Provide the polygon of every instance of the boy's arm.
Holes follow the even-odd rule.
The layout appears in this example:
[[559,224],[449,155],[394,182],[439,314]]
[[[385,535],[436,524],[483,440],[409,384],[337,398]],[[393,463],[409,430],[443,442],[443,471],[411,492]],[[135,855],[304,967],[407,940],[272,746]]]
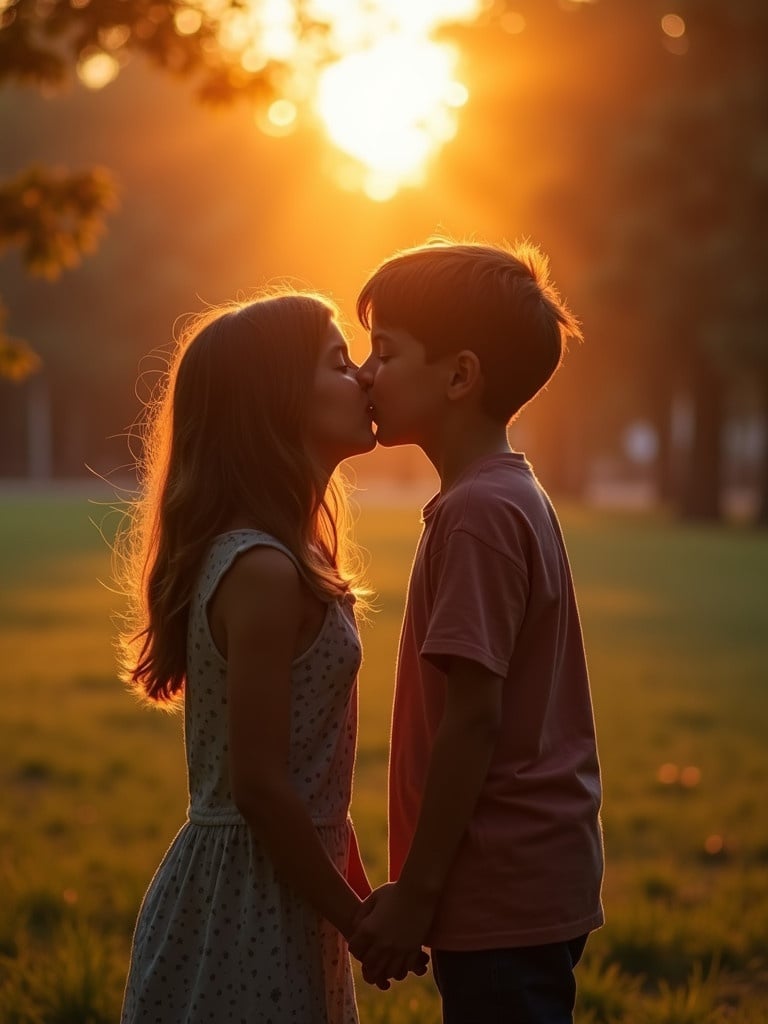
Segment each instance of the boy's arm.
[[434,742],[419,818],[410,850],[397,883],[381,891],[372,910],[352,936],[351,944],[354,954],[364,961],[366,977],[381,980],[398,975],[405,959],[423,942],[449,871],[476,805],[493,754],[500,725],[503,678],[477,663],[460,658],[452,658],[448,667],[445,711]]

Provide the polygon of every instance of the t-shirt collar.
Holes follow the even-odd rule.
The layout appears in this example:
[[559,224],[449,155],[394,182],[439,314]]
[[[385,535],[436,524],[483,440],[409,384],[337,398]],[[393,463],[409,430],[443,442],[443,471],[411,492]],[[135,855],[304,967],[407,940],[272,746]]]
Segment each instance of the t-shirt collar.
[[481,467],[489,463],[497,461],[509,463],[521,469],[530,469],[529,464],[524,454],[520,452],[513,451],[511,452],[493,453],[480,457],[468,465],[459,475],[447,491],[439,491],[432,496],[422,508],[421,513],[422,522],[426,523],[436,510],[441,501],[459,481],[471,473],[475,472]]

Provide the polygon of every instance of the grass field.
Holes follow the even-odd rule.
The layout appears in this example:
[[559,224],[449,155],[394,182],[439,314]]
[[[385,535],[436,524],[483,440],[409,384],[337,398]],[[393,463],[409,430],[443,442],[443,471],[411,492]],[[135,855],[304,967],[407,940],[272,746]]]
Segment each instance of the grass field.
[[[604,826],[608,864],[605,897],[608,925],[592,937],[579,976],[579,1024],[762,1024],[768,1020],[768,828],[765,809],[768,766],[768,535],[748,531],[682,528],[659,519],[567,509],[564,514],[589,654],[605,784]],[[104,510],[79,498],[5,498],[0,516],[0,785],[0,1023],[5,1024],[112,1024],[118,1016],[130,938],[140,898],[162,854],[183,819],[186,799],[179,718],[140,709],[114,679],[110,617],[116,598],[96,581],[109,579],[109,555],[89,517],[102,521]],[[372,880],[384,881],[386,748],[395,646],[410,558],[419,528],[415,511],[366,508],[359,529],[371,557],[370,576],[380,610],[365,629],[365,661],[361,678],[360,748],[353,809]],[[386,995],[358,985],[362,1022],[438,1022],[438,1005],[430,979],[408,981]]]

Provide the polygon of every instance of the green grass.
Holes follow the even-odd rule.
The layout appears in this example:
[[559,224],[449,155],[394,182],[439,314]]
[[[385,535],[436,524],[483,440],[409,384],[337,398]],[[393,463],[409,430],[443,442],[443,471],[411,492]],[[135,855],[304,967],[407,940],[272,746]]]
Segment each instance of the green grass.
[[[755,1024],[768,1020],[768,843],[764,807],[768,765],[768,535],[744,530],[684,528],[664,520],[572,509],[563,512],[588,646],[605,784],[604,823],[608,864],[605,891],[608,925],[591,938],[579,977],[579,1023],[584,1024]],[[3,699],[0,732],[0,1020],[9,1024],[106,1024],[117,1019],[132,927],[142,893],[183,816],[186,802],[180,719],[139,708],[114,678],[111,619],[116,599],[98,580],[109,580],[109,552],[88,518],[103,519],[104,510],[73,498],[5,499],[0,515],[0,685]],[[360,747],[353,810],[373,881],[384,880],[386,751],[396,642],[410,560],[419,525],[416,511],[365,508],[359,524],[379,609],[364,628],[365,659],[361,679]],[[358,984],[362,1022],[429,1023],[440,1019],[432,981],[411,979],[386,995]]]

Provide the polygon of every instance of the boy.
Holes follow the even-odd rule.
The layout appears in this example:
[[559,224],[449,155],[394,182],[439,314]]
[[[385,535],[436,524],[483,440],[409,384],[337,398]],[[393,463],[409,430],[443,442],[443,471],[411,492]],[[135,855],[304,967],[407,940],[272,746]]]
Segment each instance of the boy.
[[374,892],[349,946],[364,963],[365,978],[387,988],[389,978],[403,978],[421,943],[429,945],[446,1024],[568,1024],[576,997],[573,973],[589,932],[603,923],[600,895],[603,861],[600,821],[600,778],[587,670],[569,565],[557,517],[525,458],[509,449],[506,425],[544,386],[559,365],[567,337],[580,337],[578,325],[548,280],[547,260],[532,245],[508,249],[442,242],[402,252],[378,267],[357,299],[359,319],[371,333],[371,354],[359,372],[358,381],[369,393],[380,445],[419,444],[440,474],[441,489],[423,509],[423,531],[413,564],[399,650],[390,753],[390,883]]

